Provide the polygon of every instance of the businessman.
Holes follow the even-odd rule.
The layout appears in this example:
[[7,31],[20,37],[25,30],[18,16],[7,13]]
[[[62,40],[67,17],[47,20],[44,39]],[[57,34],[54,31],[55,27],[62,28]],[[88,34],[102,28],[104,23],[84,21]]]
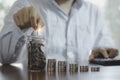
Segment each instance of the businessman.
[[[44,36],[45,42],[45,52],[47,56],[45,57],[50,58],[54,58],[60,60],[77,61],[78,63],[81,59],[83,57],[91,61],[92,60],[96,58],[113,58],[117,56],[118,55],[118,51],[116,47],[114,42],[109,35],[108,29],[107,28],[104,24],[101,14],[98,8],[94,5],[86,1],[82,0],[17,0],[12,7],[6,17],[5,16],[4,26],[0,34],[0,62],[4,64],[8,64],[16,62],[16,61],[21,59],[22,60],[27,53],[23,52],[27,49],[25,46],[26,41],[26,37],[32,35],[30,36],[36,35],[35,31],[39,28],[43,29],[41,30],[41,36]],[[90,53],[89,55],[90,51],[92,51],[91,54]],[[21,54],[23,56],[20,58]]]

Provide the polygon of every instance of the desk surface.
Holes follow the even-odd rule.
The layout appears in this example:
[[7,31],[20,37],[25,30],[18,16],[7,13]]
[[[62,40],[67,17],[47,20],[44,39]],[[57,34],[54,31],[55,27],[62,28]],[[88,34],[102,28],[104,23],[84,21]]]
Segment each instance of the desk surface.
[[[105,67],[101,66],[100,69],[100,71],[98,72],[91,72],[91,70],[88,71],[90,72],[82,72],[78,71],[77,73],[70,73],[69,71],[65,72],[48,72],[50,73],[46,72],[31,72],[27,70],[27,67],[19,64],[14,65],[16,66],[10,65],[0,66],[0,80],[120,80],[120,66],[109,66]],[[17,67],[18,66],[20,67]]]

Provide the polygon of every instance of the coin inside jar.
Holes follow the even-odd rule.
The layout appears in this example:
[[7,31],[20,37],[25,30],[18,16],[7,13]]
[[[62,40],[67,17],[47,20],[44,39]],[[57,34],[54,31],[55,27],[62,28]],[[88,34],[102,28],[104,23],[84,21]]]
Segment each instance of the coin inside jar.
[[38,37],[34,37],[36,36],[32,37],[31,37],[28,43],[28,69],[31,70],[35,70],[44,71],[45,70],[46,62],[46,57],[44,47],[44,40]]

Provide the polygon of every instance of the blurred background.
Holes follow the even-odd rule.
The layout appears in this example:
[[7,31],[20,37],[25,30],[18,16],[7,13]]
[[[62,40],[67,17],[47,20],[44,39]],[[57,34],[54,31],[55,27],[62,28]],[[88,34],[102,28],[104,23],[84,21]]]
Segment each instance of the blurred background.
[[[120,33],[120,0],[85,0],[91,2],[96,5],[100,8],[105,19],[105,22],[108,27],[109,27],[111,34],[112,37],[115,41],[120,51],[120,41],[119,43],[120,39],[119,35]],[[4,24],[3,22],[4,20],[5,15],[7,14],[10,8],[16,0],[0,0],[0,30],[1,30]]]

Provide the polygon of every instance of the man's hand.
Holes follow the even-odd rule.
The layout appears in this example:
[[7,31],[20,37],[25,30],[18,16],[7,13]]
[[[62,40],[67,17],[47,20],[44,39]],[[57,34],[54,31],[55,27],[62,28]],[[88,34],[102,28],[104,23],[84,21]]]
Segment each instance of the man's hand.
[[89,58],[89,61],[91,61],[95,59],[96,58],[107,58],[105,59],[109,58],[113,58],[117,56],[118,54],[118,50],[117,49],[109,48],[105,48],[103,49],[99,49],[92,51],[92,53]]
[[21,28],[22,29],[30,27],[34,27],[32,28],[36,29],[39,27],[36,25],[40,25],[42,28],[44,26],[44,22],[43,21],[39,15],[38,12],[35,7],[31,6],[32,7],[25,7],[20,10],[16,13],[14,15],[14,20],[17,26]]

